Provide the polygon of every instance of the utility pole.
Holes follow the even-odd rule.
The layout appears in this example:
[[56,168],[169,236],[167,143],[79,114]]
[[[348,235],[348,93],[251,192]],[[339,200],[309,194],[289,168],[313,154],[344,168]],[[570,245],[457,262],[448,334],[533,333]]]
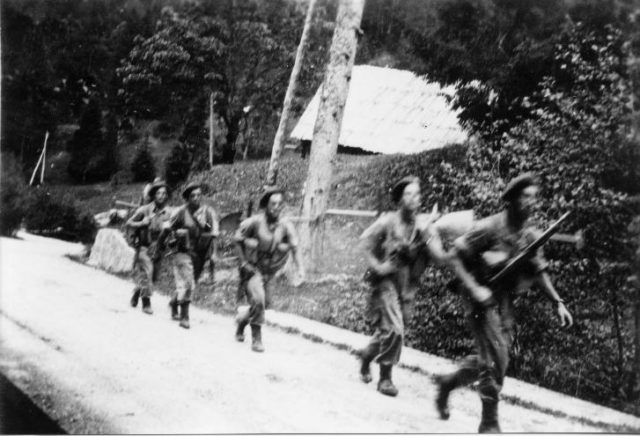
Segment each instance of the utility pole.
[[280,156],[285,142],[285,131],[290,117],[292,102],[303,60],[313,16],[316,4],[316,0],[310,0],[306,16],[302,35],[298,46],[293,68],[291,74],[283,105],[283,109],[273,144],[271,158],[266,181],[266,186],[275,186],[277,182],[278,168]]
[[358,36],[361,32],[360,27],[365,0],[340,0],[336,25],[331,46],[329,64],[322,87],[317,117],[314,129],[309,162],[309,167],[303,203],[303,211],[302,216],[306,219],[300,229],[300,238],[301,252],[310,271],[316,268],[325,212],[331,187],[332,172],[336,155],[344,110],[349,90],[351,75],[357,48]]
[[209,166],[211,170],[213,167],[213,161],[214,139],[214,97],[213,92],[210,92],[209,107],[210,114],[209,115]]

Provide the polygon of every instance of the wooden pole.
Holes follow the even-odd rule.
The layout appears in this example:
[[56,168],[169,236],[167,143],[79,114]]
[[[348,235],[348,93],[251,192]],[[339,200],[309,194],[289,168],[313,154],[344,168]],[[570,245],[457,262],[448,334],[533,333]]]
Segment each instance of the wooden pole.
[[280,156],[285,142],[285,131],[290,117],[293,98],[301,68],[310,28],[311,28],[312,19],[316,4],[316,0],[310,0],[306,16],[302,35],[298,46],[293,68],[291,74],[283,105],[283,109],[273,144],[271,158],[266,181],[266,186],[275,186],[277,182],[278,169]]
[[41,170],[41,172],[40,183],[43,184],[44,180],[44,175],[46,163],[46,155],[47,143],[49,135],[49,133],[47,130],[45,137],[43,151],[42,153],[43,155]]
[[303,204],[303,216],[309,219],[300,226],[300,242],[301,252],[310,271],[317,270],[319,257],[317,253],[321,237],[325,212],[330,191],[334,160],[336,155],[344,110],[348,96],[350,79],[356,53],[358,38],[365,0],[340,0],[337,16],[337,23],[331,44],[329,64],[322,87],[318,112],[312,142],[309,163],[309,167]]
[[214,140],[214,97],[213,92],[210,93],[209,106],[210,113],[209,118],[209,164],[211,170],[213,167],[213,162]]
[[49,133],[47,130],[45,137],[45,141],[44,145],[43,150],[40,155],[32,174],[29,184],[30,186],[32,185],[36,175],[38,169],[43,160],[44,156],[44,154]]

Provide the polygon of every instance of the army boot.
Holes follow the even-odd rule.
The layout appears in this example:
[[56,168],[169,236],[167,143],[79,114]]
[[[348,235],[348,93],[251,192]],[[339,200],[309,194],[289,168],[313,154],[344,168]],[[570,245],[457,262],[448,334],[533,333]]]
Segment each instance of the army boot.
[[356,353],[360,362],[360,369],[359,373],[361,381],[366,384],[370,383],[373,379],[371,373],[370,366],[372,358],[368,352],[367,348],[360,350]]
[[450,411],[448,406],[448,402],[449,394],[453,388],[453,384],[450,380],[446,380],[451,377],[440,375],[433,376],[433,380],[437,387],[436,408],[439,414],[441,420],[448,420],[450,416]]
[[264,347],[262,343],[261,332],[261,325],[253,324],[251,325],[252,337],[252,342],[251,349],[256,352],[264,352]]
[[482,417],[481,422],[479,426],[478,433],[502,433],[498,421],[498,400],[488,400],[482,399]]
[[380,365],[380,379],[378,383],[377,390],[384,395],[395,397],[398,393],[398,389],[393,385],[391,378],[392,365]]
[[244,330],[247,325],[247,321],[236,317],[235,320],[237,328],[236,327],[235,337],[238,342],[243,342],[245,338],[244,331]]
[[180,314],[179,316],[177,297],[174,296],[170,301],[169,304],[171,311],[171,319],[174,320],[179,321],[180,319]]
[[150,301],[150,297],[142,297],[142,311],[145,313],[150,315],[153,314],[153,310],[152,310]]
[[137,307],[140,296],[141,291],[139,287],[135,287],[133,291],[133,293],[130,302],[131,307],[135,308],[136,307]]
[[189,302],[184,302],[180,304],[181,313],[180,316],[180,321],[179,325],[183,328],[188,329],[190,328],[189,317]]

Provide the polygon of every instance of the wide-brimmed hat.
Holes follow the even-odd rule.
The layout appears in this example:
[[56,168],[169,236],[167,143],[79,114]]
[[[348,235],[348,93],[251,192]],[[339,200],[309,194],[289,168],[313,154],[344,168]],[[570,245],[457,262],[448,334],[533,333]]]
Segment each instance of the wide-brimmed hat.
[[191,182],[184,188],[182,192],[182,196],[184,200],[188,200],[190,195],[192,191],[199,188],[201,189],[202,187],[200,183],[195,182]]
[[266,206],[271,196],[277,193],[278,193],[284,196],[284,191],[282,188],[276,187],[268,187],[270,188],[266,188],[259,201],[259,208],[262,209],[266,208]]
[[152,199],[154,198],[157,191],[159,189],[164,187],[166,190],[167,186],[167,183],[162,180],[158,178],[157,177],[149,187],[147,193],[148,197]]
[[509,202],[513,201],[524,189],[530,186],[538,184],[536,175],[530,172],[526,172],[516,177],[509,182],[504,190],[502,197],[504,201]]
[[398,204],[402,197],[404,190],[409,184],[416,183],[420,184],[420,179],[415,176],[408,176],[403,178],[396,183],[391,190],[391,196],[394,203]]

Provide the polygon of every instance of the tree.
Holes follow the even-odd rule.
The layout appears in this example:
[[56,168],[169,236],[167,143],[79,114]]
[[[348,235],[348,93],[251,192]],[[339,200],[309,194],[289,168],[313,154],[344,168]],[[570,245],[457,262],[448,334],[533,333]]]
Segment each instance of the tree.
[[[543,77],[554,74],[554,39],[564,24],[582,22],[584,27],[596,33],[605,33],[605,24],[612,24],[623,30],[632,28],[629,17],[630,5],[614,0],[596,2],[588,0],[574,2],[550,0],[457,0],[452,2],[441,3],[438,13],[438,26],[433,30],[411,29],[409,38],[416,54],[422,59],[425,65],[423,71],[430,78],[444,83],[457,85],[458,92],[453,102],[454,107],[461,109],[460,120],[476,132],[487,137],[498,138],[513,126],[528,118],[536,116],[531,111],[531,107],[523,104],[523,98],[530,97]],[[619,66],[616,72],[621,73],[624,67]]]
[[199,5],[187,7],[181,11],[165,7],[155,33],[149,38],[136,37],[136,43],[124,65],[119,71],[125,86],[126,100],[137,116],[168,118],[175,124],[187,126],[181,138],[190,148],[201,152],[206,149],[206,124],[209,94],[213,92],[215,111],[222,120],[226,129],[226,140],[220,152],[219,162],[232,162],[236,152],[235,146],[242,124],[252,112],[274,110],[282,97],[289,64],[291,60],[290,49],[275,37],[268,25],[264,23],[255,7],[241,7],[225,3],[225,8],[210,4],[210,9]]
[[145,142],[138,150],[131,164],[131,170],[133,174],[133,182],[151,182],[155,176],[155,168],[153,160],[147,144]]
[[116,171],[114,144],[104,140],[102,129],[102,114],[98,101],[92,100],[88,105],[80,121],[80,127],[75,133],[68,146],[71,155],[68,167],[68,172],[75,181],[81,183],[89,183],[106,180]]
[[[497,210],[499,202],[496,186],[525,171],[532,171],[542,178],[541,205],[535,220],[544,224],[570,210],[573,214],[568,231],[583,230],[586,248],[577,253],[565,247],[549,246],[547,252],[549,259],[562,259],[562,263],[552,262],[551,273],[559,273],[557,284],[580,319],[600,319],[598,323],[579,323],[571,344],[546,340],[545,347],[549,349],[581,349],[583,340],[597,345],[588,359],[593,368],[583,369],[582,376],[588,378],[587,371],[604,371],[605,387],[584,386],[582,390],[587,398],[607,397],[621,399],[634,389],[631,356],[626,347],[633,333],[627,327],[625,307],[631,307],[637,300],[636,291],[624,281],[629,275],[633,250],[625,230],[638,208],[629,201],[629,194],[637,192],[640,180],[637,168],[640,164],[638,144],[630,139],[629,79],[619,69],[625,63],[624,34],[610,25],[596,33],[579,24],[567,24],[553,39],[552,67],[529,97],[523,97],[522,104],[532,115],[509,128],[498,140],[484,139],[469,147],[467,172],[458,176],[471,186],[472,195],[486,208],[481,214]],[[544,334],[538,331],[541,320],[527,312],[527,337]],[[514,357],[514,368],[531,366],[532,355],[524,353]]]
[[[139,7],[129,0],[98,0],[87,2],[64,0],[53,2],[6,0],[1,3],[2,35],[2,106],[12,110],[3,112],[2,147],[17,154],[27,171],[40,151],[45,130],[51,132],[50,148],[56,152],[65,142],[57,133],[56,127],[62,124],[77,124],[90,99],[97,100],[106,113],[107,141],[115,146],[122,111],[115,71],[121,60],[130,51],[134,34],[147,34],[160,12],[156,1]],[[109,160],[111,166],[116,164],[115,148]]]
[[329,63],[323,85],[324,94],[320,101],[312,142],[310,160],[303,204],[303,215],[307,220],[300,233],[302,253],[306,260],[316,264],[321,232],[323,226],[324,214],[327,208],[335,157],[337,150],[343,115],[349,89],[351,73],[354,64],[357,47],[357,43],[364,6],[364,0],[340,2],[336,22],[336,27],[331,45]]

